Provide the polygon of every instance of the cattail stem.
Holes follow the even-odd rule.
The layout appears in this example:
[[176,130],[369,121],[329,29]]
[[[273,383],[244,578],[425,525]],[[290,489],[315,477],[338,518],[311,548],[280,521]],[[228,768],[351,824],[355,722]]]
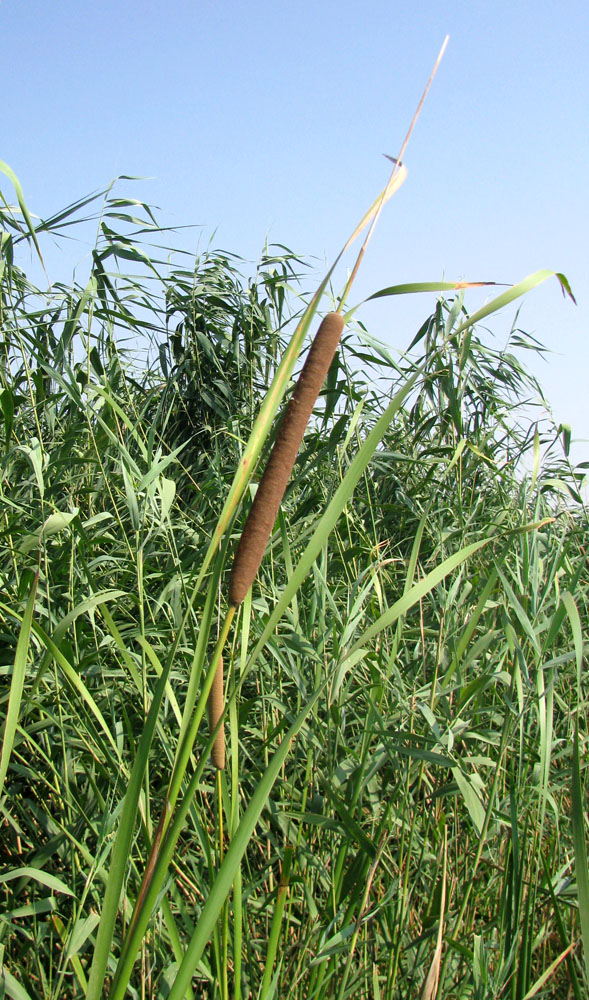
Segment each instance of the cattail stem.
[[[220,992],[221,1000],[228,1000],[229,995],[228,984],[228,931],[229,905],[227,897],[222,908],[220,934],[220,951],[221,967],[219,979]],[[216,782],[218,821],[218,842],[219,856],[218,860],[220,869],[225,855],[224,840],[223,811],[223,780],[222,769],[218,768],[216,774]],[[224,745],[223,747],[223,759],[224,757]]]
[[[201,695],[201,699],[206,699],[205,703],[200,699],[187,729],[177,752],[176,761],[170,782],[168,793],[168,800],[170,815],[173,811],[196,738],[199,727],[216,673],[235,612],[235,608],[231,606],[228,609],[222,625],[221,632],[212,654],[209,670]],[[214,673],[211,677],[211,669]]]
[[232,567],[229,586],[229,601],[232,606],[240,605],[256,576],[302,441],[307,424],[342,334],[344,323],[342,313],[329,313],[323,319],[309,352],[291,399],[286,410],[242,533]]

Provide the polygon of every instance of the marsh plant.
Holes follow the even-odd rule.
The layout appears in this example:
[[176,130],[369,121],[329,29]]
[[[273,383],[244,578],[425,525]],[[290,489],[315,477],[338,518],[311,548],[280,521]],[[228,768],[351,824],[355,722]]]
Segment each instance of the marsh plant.
[[[589,909],[586,851],[587,680],[584,671],[587,611],[587,517],[578,470],[569,461],[570,430],[554,426],[526,359],[542,346],[515,324],[500,347],[482,323],[547,278],[568,289],[565,277],[541,271],[467,313],[468,288],[439,283],[383,288],[373,298],[421,292],[429,316],[397,357],[369,336],[358,309],[333,292],[339,271],[332,269],[311,297],[300,280],[308,268],[284,247],[268,246],[255,269],[225,252],[169,253],[174,234],[161,228],[151,207],[126,195],[121,183],[39,222],[28,211],[16,177],[5,167],[18,204],[3,200],[0,272],[1,544],[0,989],[13,1000],[157,998],[468,998],[585,997],[588,989]],[[296,382],[310,338],[324,313],[335,337],[312,388],[279,494],[255,489],[291,431],[279,414],[305,391]],[[89,226],[98,231],[83,281],[48,284],[39,278],[44,247]],[[242,531],[263,510],[268,525],[246,576],[234,568]]]

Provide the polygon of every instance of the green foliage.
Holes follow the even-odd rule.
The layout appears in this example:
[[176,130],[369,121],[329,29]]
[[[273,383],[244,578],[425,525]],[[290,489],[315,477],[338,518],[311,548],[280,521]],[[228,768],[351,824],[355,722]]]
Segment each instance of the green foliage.
[[[544,400],[523,359],[542,346],[514,326],[503,349],[468,316],[461,291],[439,300],[404,355],[394,358],[351,318],[309,429],[258,579],[235,619],[225,619],[229,562],[257,463],[270,446],[273,422],[312,318],[299,282],[304,266],[284,247],[267,248],[252,276],[227,252],[167,256],[157,244],[170,241],[148,205],[107,190],[36,223],[17,186],[18,207],[2,202],[0,413],[0,646],[1,694],[0,983],[7,997],[41,1000],[90,997],[383,997],[459,997],[583,996],[587,983],[586,761],[587,753],[587,514],[568,454],[569,433],[523,405]],[[39,290],[19,262],[49,234],[59,239],[92,220],[98,233],[84,280]],[[230,638],[227,693],[228,769],[218,780],[208,760],[212,737],[200,724],[215,663],[213,648],[224,627]],[[219,809],[229,838],[220,857]],[[154,877],[142,882],[150,858]]]

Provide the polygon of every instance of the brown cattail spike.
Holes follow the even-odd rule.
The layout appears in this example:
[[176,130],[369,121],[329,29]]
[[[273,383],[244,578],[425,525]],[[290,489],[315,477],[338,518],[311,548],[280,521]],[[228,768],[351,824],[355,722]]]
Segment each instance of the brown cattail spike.
[[[223,660],[221,656],[217,667],[208,699],[209,717],[209,727],[211,732],[214,730],[223,712],[224,702]],[[211,753],[212,762],[218,770],[223,770],[225,766],[225,753],[224,724],[222,723],[215,737]]]
[[229,603],[236,606],[242,602],[256,576],[302,441],[307,424],[320,390],[337,348],[344,326],[344,321],[341,313],[328,313],[323,320],[310,349],[291,399],[285,413],[242,533],[233,563],[229,585]]

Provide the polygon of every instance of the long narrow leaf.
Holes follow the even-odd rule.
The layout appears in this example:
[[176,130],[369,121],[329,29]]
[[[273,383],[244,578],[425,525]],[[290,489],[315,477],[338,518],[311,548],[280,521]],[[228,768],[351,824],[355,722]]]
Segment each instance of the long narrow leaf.
[[441,282],[437,282],[417,282],[407,283],[389,286],[374,293],[368,297],[365,301],[369,301],[379,298],[400,295],[423,293],[444,292],[477,287],[496,286],[497,282],[487,281],[473,281]]
[[496,312],[539,285],[550,277],[556,277],[563,288],[562,276],[558,273],[550,270],[540,270],[533,273],[495,298],[473,314],[454,331],[452,335],[457,336],[465,330],[475,325],[488,316]]
[[21,185],[17,177],[13,171],[5,162],[0,160],[0,169],[10,180],[14,188],[22,215],[25,220],[28,231],[36,249],[41,263],[44,269],[44,263],[33,223],[25,201]]
[[14,743],[20,711],[25,678],[33,615],[38,584],[39,576],[38,570],[32,582],[20,630],[16,649],[2,743],[2,749],[0,757],[0,797],[1,799],[4,784]]
[[38,868],[30,866],[24,866],[24,867],[7,871],[0,874],[0,884],[13,880],[23,878],[32,879],[40,884],[45,886],[56,892],[60,892],[66,895],[74,895],[71,889],[60,879],[53,875]]
[[577,891],[586,979],[589,985],[589,874],[585,836],[585,813],[580,768],[578,717],[575,718],[575,726],[572,765],[572,815],[573,837]]
[[493,537],[487,537],[477,542],[471,543],[449,557],[416,584],[397,601],[366,630],[350,648],[347,655],[351,655],[359,648],[369,642],[382,631],[393,624],[421,599],[443,580],[447,575],[492,541]]

